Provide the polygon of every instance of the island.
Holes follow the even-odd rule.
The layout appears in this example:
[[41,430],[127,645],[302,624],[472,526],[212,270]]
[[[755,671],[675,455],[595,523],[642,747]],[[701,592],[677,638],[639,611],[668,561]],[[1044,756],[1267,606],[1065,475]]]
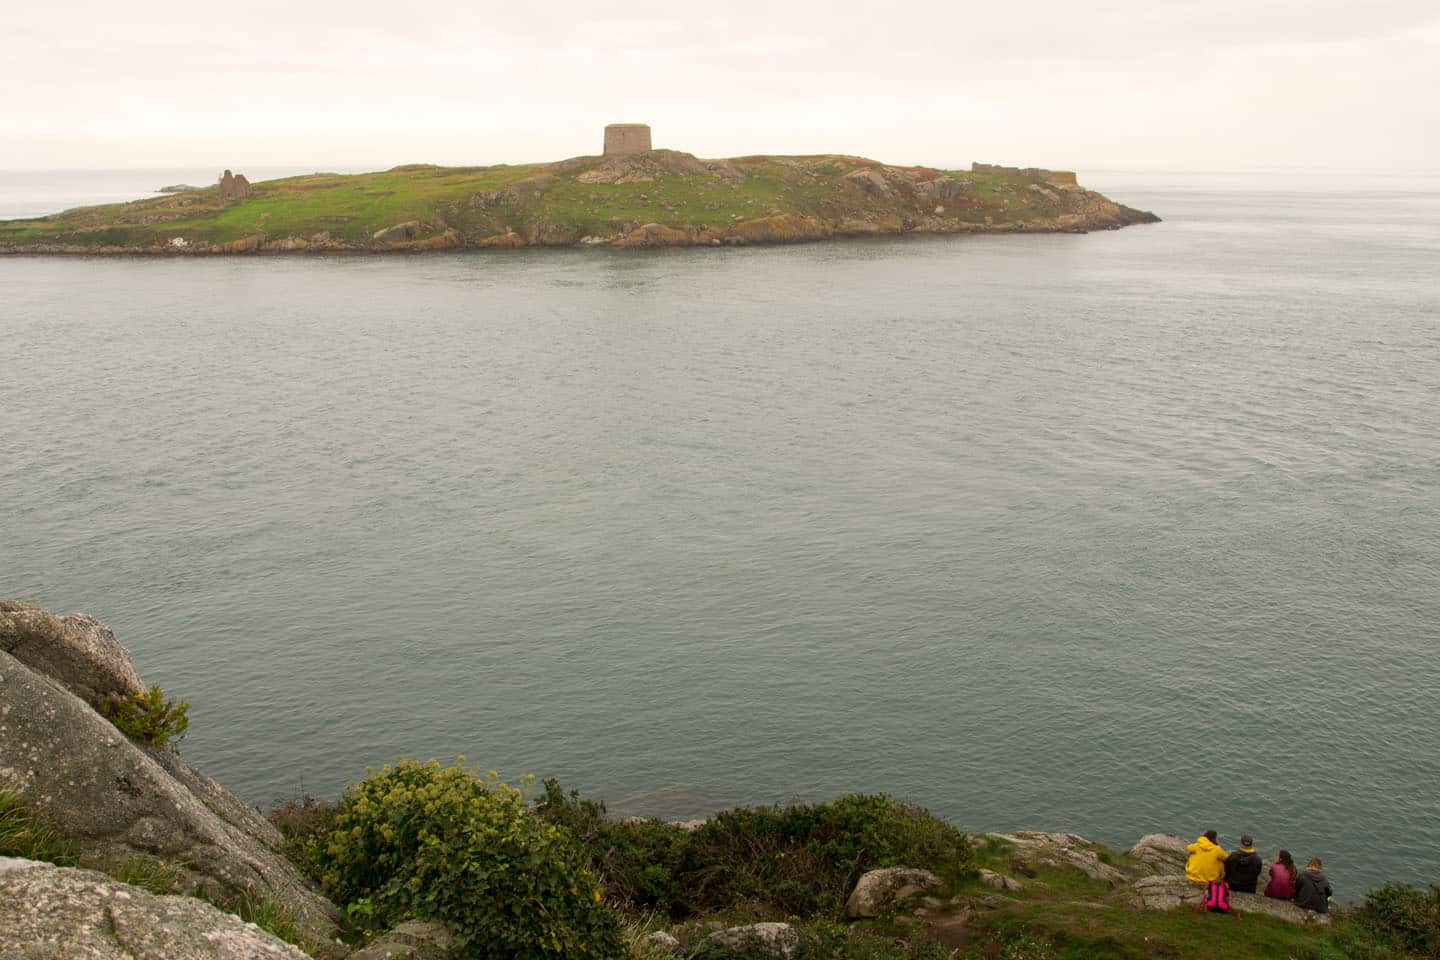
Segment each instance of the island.
[[709,160],[675,150],[651,149],[649,128],[635,123],[607,126],[604,153],[539,164],[454,167],[411,165],[365,174],[320,173],[252,183],[228,170],[212,187],[126,203],[78,208],[39,218],[0,222],[0,254],[146,254],[193,255],[326,252],[397,252],[534,247],[736,246],[856,237],[982,233],[1085,232],[1159,221],[1154,214],[1124,206],[1079,185],[1073,172],[977,163],[965,171],[892,165],[848,155],[756,156]]

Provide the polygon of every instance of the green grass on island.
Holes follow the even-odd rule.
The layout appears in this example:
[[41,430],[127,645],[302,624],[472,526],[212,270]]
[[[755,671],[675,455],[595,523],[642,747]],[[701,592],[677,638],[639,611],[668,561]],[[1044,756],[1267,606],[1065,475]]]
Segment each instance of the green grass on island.
[[223,198],[217,186],[128,203],[79,208],[40,218],[0,222],[0,252],[226,252],[324,250],[414,250],[467,247],[597,244],[651,245],[780,242],[852,235],[986,231],[1076,231],[1117,227],[1156,219],[1037,170],[955,171],[893,166],[849,156],[761,156],[709,161],[674,151],[662,150],[616,157],[584,157],[548,164],[477,167],[403,166],[381,172],[351,175],[320,173],[252,184],[248,196]]

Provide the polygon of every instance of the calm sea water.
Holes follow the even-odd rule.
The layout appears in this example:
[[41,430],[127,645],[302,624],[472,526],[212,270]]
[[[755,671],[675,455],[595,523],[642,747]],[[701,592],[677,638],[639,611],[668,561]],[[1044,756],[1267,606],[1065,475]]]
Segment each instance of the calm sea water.
[[1147,831],[1254,833],[1263,851],[1325,856],[1342,898],[1383,879],[1440,880],[1440,180],[1109,174],[1088,179],[1118,199],[1162,213],[1165,224],[1086,236],[1020,236],[666,252],[558,251],[386,258],[159,260],[0,259],[0,593],[106,619],[135,654],[145,679],[195,704],[184,755],[251,801],[339,790],[369,766],[401,756],[467,756],[506,775],[553,775],[625,812],[694,816],[722,806],[883,790],[918,801],[972,829],[1055,828],[1126,846]]

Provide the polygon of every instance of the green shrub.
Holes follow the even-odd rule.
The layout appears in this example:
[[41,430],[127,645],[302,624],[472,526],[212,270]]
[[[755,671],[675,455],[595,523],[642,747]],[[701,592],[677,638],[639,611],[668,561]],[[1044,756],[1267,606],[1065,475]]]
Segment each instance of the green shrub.
[[614,821],[606,819],[604,805],[564,791],[551,779],[536,810],[542,817],[572,832],[588,849],[591,863],[617,899],[636,907],[660,909],[674,918],[739,908],[772,916],[836,915],[862,872],[878,867],[901,865],[930,869],[951,883],[974,873],[974,855],[963,833],[923,810],[885,796],[850,795],[828,803],[726,810],[693,832],[659,821]]
[[303,869],[306,861],[306,852],[312,841],[321,839],[333,830],[335,821],[339,813],[339,806],[325,799],[307,795],[278,802],[266,816],[285,839],[285,855]]
[[62,866],[74,866],[78,864],[72,845],[30,808],[17,793],[0,789],[0,856],[12,857],[53,863]]
[[1391,882],[1383,885],[1368,893],[1362,905],[1351,914],[1353,920],[1382,940],[1418,956],[1440,958],[1440,886],[1433,886],[1427,893],[1407,884]]
[[405,760],[374,773],[347,791],[327,840],[309,843],[309,865],[334,901],[345,905],[368,898],[375,917],[388,925],[411,915],[443,922],[466,958],[619,957],[623,951],[617,914],[605,902],[595,875],[586,867],[586,854],[568,830],[526,812],[521,791],[499,783],[493,774],[482,778],[463,768]]
[[631,821],[608,820],[604,803],[580,797],[576,790],[566,794],[554,778],[544,782],[544,794],[536,805],[536,813],[548,821],[568,830],[587,849],[591,867],[600,875],[611,898],[634,908],[655,908],[672,914],[680,913],[684,898],[677,876],[689,835],[683,828],[657,820]]
[[788,914],[838,913],[858,877],[870,869],[900,865],[929,869],[951,884],[974,873],[974,854],[963,832],[924,810],[883,795],[847,795],[832,802],[781,807],[738,808],[721,813],[691,834],[680,871],[690,907],[708,911],[744,903],[768,903]]
[[175,703],[165,699],[161,688],[156,684],[147,693],[136,692],[128,696],[112,693],[100,701],[99,712],[130,738],[154,745],[181,740],[188,727],[188,702]]

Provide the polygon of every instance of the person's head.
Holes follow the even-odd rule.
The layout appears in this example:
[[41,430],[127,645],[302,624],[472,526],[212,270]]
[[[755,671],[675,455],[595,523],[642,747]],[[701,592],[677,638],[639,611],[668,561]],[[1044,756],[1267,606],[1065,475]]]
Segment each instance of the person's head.
[[1253,839],[1249,834],[1242,834],[1240,840],[1241,847],[1247,849],[1252,849],[1254,844]]
[[1218,843],[1218,835],[1216,831],[1212,829],[1213,830],[1208,830],[1201,836],[1213,843]]
[[1283,864],[1293,873],[1296,869],[1296,865],[1291,854],[1288,850],[1281,849],[1278,853],[1278,861]]
[[1321,859],[1317,857],[1312,857],[1308,863],[1305,870],[1310,871],[1319,872],[1323,870],[1323,863]]

